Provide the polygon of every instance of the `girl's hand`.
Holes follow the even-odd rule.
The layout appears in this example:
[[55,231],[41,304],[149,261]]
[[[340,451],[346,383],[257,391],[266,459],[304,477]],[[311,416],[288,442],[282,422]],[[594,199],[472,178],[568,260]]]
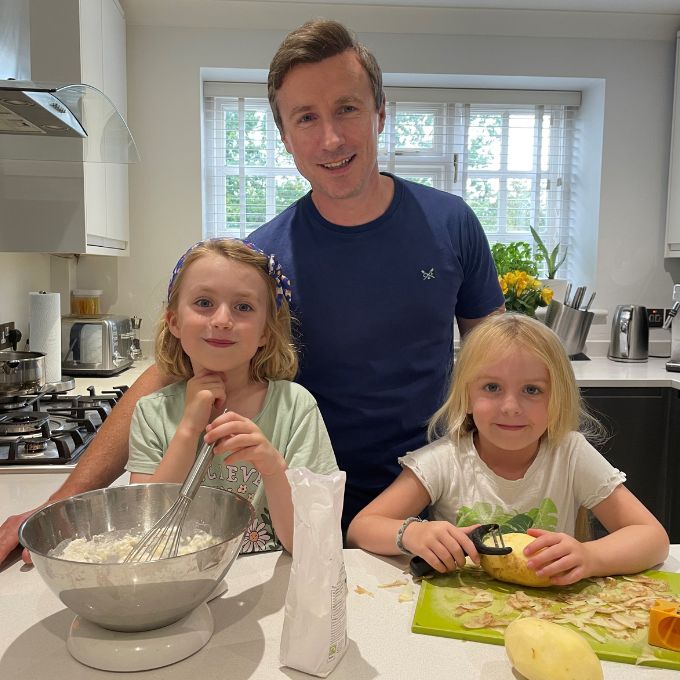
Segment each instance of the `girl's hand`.
[[198,435],[206,428],[213,412],[223,410],[226,402],[226,387],[223,377],[219,374],[206,372],[196,375],[187,381],[185,405],[181,426]]
[[528,559],[527,566],[532,569],[540,576],[548,576],[553,585],[568,585],[588,577],[592,574],[592,560],[588,544],[580,542],[572,536],[562,533],[558,533],[532,528],[527,533],[537,539],[524,549],[524,554]]
[[284,471],[287,466],[282,456],[272,445],[257,426],[250,420],[234,412],[230,411],[219,416],[207,426],[204,441],[209,444],[216,442],[213,453],[220,454],[229,451],[230,455],[224,459],[225,465],[239,461],[249,461],[263,477],[273,475]]
[[438,572],[445,573],[461,568],[466,564],[466,552],[475,564],[479,565],[479,556],[468,534],[480,525],[479,524],[462,528],[458,528],[446,521],[430,521],[426,522],[411,522],[402,535],[402,543],[407,550],[421,557]]

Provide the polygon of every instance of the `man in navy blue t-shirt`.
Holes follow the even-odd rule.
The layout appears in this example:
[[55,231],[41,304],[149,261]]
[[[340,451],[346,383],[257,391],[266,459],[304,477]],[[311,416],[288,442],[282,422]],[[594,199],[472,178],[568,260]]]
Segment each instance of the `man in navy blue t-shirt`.
[[[454,316],[463,334],[488,314],[505,307],[486,239],[477,217],[460,198],[379,172],[377,162],[378,138],[386,121],[381,71],[374,57],[337,21],[311,21],[287,35],[272,62],[269,75],[269,100],[284,143],[313,190],[251,236],[253,242],[278,256],[293,285],[293,310],[300,324],[301,371],[298,380],[315,395],[329,431],[340,468],[347,472],[343,526],[398,475],[397,457],[426,443],[426,422],[442,401],[452,362]],[[170,382],[153,366],[137,379],[114,409],[75,469],[49,501],[108,485],[122,473],[128,456],[128,431],[136,400]],[[18,545],[17,527],[32,511],[8,518],[0,528],[0,562]]]
[[443,401],[452,362],[454,316],[462,334],[495,310],[503,310],[503,298],[485,234],[473,211],[458,197],[378,171],[377,159],[378,137],[384,126],[385,114],[381,72],[373,56],[338,23],[324,20],[309,22],[287,36],[272,61],[268,81],[270,103],[284,143],[300,171],[311,183],[312,191],[248,237],[262,249],[276,254],[294,285],[293,311],[300,325],[299,344],[301,367],[298,381],[315,395],[327,426],[340,468],[347,472],[343,526],[399,474],[397,457],[426,443],[426,422]]

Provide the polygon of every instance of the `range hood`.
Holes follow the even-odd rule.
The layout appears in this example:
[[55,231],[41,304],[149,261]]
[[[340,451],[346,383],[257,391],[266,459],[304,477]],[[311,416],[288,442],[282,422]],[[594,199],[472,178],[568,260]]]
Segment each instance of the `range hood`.
[[0,159],[29,160],[49,160],[130,163],[138,161],[139,157],[134,140],[126,123],[109,98],[96,88],[85,84],[61,84],[14,80],[0,80]]
[[[129,129],[123,118],[109,98],[96,88],[85,84],[67,84],[48,82],[35,82],[31,80],[31,17],[38,18],[45,24],[41,3],[31,0],[0,0],[0,160],[79,161],[118,163],[131,163],[139,160],[137,149]],[[41,25],[43,32],[49,28]]]

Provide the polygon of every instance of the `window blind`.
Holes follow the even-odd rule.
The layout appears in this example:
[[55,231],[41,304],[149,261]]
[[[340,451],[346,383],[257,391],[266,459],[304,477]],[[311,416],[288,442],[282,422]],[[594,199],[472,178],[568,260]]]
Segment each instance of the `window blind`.
[[[572,209],[579,197],[574,192],[573,161],[578,150],[577,119],[581,93],[564,91],[495,90],[424,88],[386,88],[386,125],[379,141],[378,158],[380,169],[463,197],[478,215],[490,242],[533,241],[529,228],[534,226],[550,250],[558,243],[566,249],[572,239]],[[293,160],[281,143],[266,97],[266,85],[253,83],[206,83],[204,89],[204,235],[243,237],[264,222],[268,221],[309,190],[309,183],[297,173]],[[559,271],[561,276],[569,277],[569,259]]]

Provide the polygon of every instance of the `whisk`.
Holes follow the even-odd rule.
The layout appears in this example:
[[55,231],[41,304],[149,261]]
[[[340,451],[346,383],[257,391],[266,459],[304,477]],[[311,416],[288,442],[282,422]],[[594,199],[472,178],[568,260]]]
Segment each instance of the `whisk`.
[[124,563],[137,562],[146,562],[173,557],[177,556],[179,548],[182,529],[189,507],[201,484],[212,459],[213,444],[204,443],[181,488],[177,499],[173,504],[140,540],[124,559]]

